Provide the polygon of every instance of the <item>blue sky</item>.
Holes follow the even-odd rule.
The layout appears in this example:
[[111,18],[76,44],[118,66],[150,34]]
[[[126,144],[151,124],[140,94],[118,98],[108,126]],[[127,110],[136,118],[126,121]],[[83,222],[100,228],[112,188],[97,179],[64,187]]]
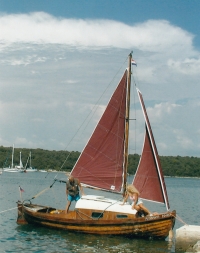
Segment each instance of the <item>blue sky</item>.
[[[29,148],[40,148],[52,150],[76,150],[81,151],[89,137],[109,98],[127,65],[127,56],[133,49],[133,56],[138,65],[133,72],[134,80],[143,94],[158,149],[160,155],[200,156],[200,119],[199,115],[200,103],[199,87],[200,73],[200,1],[196,0],[187,1],[181,0],[172,1],[152,0],[141,1],[127,0],[122,1],[106,0],[93,1],[89,0],[76,1],[60,0],[36,0],[4,1],[0,0],[0,126],[0,146],[10,146],[14,143],[16,147]],[[131,139],[136,139],[137,144],[130,147],[130,153],[140,153],[143,140],[143,121],[141,111],[136,100],[136,106],[137,124],[131,128]],[[107,89],[105,96],[100,102],[100,106],[96,109],[97,115],[90,121],[88,130],[79,130],[88,114],[92,111],[100,96]],[[132,103],[132,114],[135,114]]]

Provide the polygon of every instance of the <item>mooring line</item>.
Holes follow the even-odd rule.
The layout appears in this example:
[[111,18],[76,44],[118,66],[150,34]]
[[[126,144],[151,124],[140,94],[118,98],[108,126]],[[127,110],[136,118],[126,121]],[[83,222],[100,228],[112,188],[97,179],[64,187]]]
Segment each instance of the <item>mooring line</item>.
[[0,211],[0,213],[2,213],[15,209],[19,207],[15,207],[13,208],[2,211]]
[[180,216],[176,215],[176,217],[179,221],[188,226],[188,224],[182,220]]
[[176,214],[176,216],[171,213],[171,215],[181,222],[185,225],[189,226],[188,225],[188,224],[181,219],[181,217]]

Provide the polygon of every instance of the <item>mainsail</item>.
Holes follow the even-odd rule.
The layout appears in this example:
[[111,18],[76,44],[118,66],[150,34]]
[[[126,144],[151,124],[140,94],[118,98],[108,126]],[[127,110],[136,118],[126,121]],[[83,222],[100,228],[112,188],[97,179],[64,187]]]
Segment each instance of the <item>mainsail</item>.
[[142,154],[140,160],[133,182],[134,186],[137,188],[140,193],[140,197],[144,199],[162,203],[165,203],[168,211],[170,209],[169,205],[167,193],[164,179],[161,167],[160,161],[157,150],[150,124],[148,117],[143,99],[141,92],[137,89],[138,94],[142,108],[145,120],[145,136]]
[[87,185],[91,187],[120,193],[123,191],[124,179],[123,181],[124,173],[124,156],[125,134],[125,124],[127,97],[127,80],[128,70],[126,70],[123,76],[109,102],[106,109],[87,144],[81,154],[71,173],[75,177],[79,178],[82,183]]

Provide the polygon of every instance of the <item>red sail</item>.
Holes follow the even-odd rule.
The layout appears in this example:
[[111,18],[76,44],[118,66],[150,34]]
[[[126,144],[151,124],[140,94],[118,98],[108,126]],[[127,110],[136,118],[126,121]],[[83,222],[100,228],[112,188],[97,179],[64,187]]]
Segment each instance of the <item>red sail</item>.
[[124,154],[125,122],[126,101],[127,89],[127,69],[122,78],[110,100],[108,105],[105,111],[95,129],[92,135],[74,167],[71,174],[75,177],[79,178],[82,183],[88,185],[92,187],[115,192],[122,192],[123,182],[123,172]]
[[133,183],[140,193],[140,197],[147,200],[164,203],[166,204],[167,209],[169,209],[169,205],[167,193],[164,179],[161,167],[160,161],[157,150],[153,135],[148,117],[143,99],[141,92],[137,89],[138,94],[142,108],[145,120],[146,131],[143,149],[139,164],[134,178]]

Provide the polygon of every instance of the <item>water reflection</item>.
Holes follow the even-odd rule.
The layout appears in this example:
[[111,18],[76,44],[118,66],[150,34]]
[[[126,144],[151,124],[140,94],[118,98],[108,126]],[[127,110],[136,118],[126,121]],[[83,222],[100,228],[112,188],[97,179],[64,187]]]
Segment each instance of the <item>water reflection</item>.
[[[163,252],[174,252],[174,244],[172,240],[171,242],[165,241],[158,241],[138,239],[120,236],[111,236],[83,234],[64,231],[59,231],[46,228],[37,227],[35,226],[26,225],[24,226],[18,226],[16,229],[18,233],[16,238],[19,242],[19,247],[16,252],[27,249],[31,252],[64,252],[69,253],[76,252],[83,253],[81,252],[90,253],[94,252],[109,253],[115,253],[132,252],[136,253],[143,252],[156,252],[154,253]],[[24,248],[21,248],[23,244]]]

